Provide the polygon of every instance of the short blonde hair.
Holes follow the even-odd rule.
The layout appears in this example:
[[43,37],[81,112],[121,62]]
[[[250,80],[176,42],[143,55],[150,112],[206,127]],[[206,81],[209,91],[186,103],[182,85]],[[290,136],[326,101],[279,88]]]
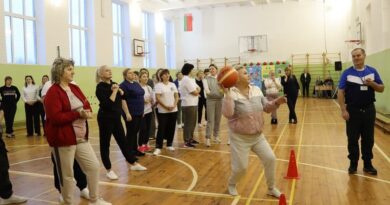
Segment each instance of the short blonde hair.
[[67,68],[71,66],[74,67],[74,61],[71,59],[61,58],[63,57],[59,57],[55,59],[52,65],[51,71],[51,75],[52,83],[54,83],[59,84],[60,82],[61,76],[63,75],[65,68]]
[[101,73],[106,67],[107,69],[107,65],[103,65],[99,67],[98,67],[96,71],[96,79],[95,77],[96,83],[98,83],[102,81],[101,77]]

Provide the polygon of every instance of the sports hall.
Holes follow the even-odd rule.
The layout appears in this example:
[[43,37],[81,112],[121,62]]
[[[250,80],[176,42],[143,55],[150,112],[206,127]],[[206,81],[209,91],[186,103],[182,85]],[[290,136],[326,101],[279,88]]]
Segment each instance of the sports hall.
[[[263,114],[264,122],[263,133],[276,157],[275,176],[275,186],[286,196],[285,204],[322,205],[384,205],[390,202],[390,122],[389,89],[375,93],[376,114],[372,163],[378,171],[376,176],[363,171],[363,161],[360,156],[356,173],[349,173],[348,144],[346,125],[337,97],[340,79],[344,71],[354,65],[351,50],[362,47],[365,51],[365,64],[377,69],[385,88],[390,80],[390,14],[390,0],[2,0],[0,4],[0,79],[11,76],[13,85],[17,87],[23,96],[26,75],[32,76],[38,86],[43,75],[50,75],[52,63],[58,56],[75,60],[73,79],[83,92],[92,108],[93,117],[89,120],[89,141],[100,164],[99,187],[99,197],[113,204],[122,205],[174,205],[185,204],[230,205],[284,204],[280,199],[267,195],[267,186],[263,165],[255,153],[250,151],[247,170],[237,185],[238,195],[234,196],[228,193],[228,182],[231,172],[231,146],[228,141],[231,134],[227,119],[222,116],[219,138],[220,142],[211,139],[211,146],[206,145],[206,130],[205,109],[200,124],[196,123],[194,139],[199,142],[194,149],[183,146],[183,128],[176,126],[173,143],[174,150],[166,150],[165,144],[158,156],[153,154],[156,139],[149,139],[148,144],[152,149],[139,158],[139,163],[146,167],[147,171],[131,171],[113,136],[110,145],[110,156],[112,168],[118,176],[117,180],[108,179],[100,157],[99,129],[97,118],[99,103],[95,93],[96,85],[95,78],[97,68],[105,64],[112,69],[112,80],[119,83],[123,81],[122,71],[127,68],[137,71],[145,67],[151,76],[160,68],[167,68],[174,81],[177,73],[186,62],[194,65],[194,71],[204,70],[214,63],[219,70],[228,65],[244,65],[250,76],[252,85],[260,87],[271,69],[279,79],[285,75],[284,69],[290,65],[301,87],[300,77],[306,69],[311,76],[308,96],[304,97],[301,88],[295,108],[297,121],[291,123],[287,104],[281,104],[277,110],[277,124],[271,123],[271,114]],[[50,156],[52,151],[41,128],[42,136],[26,136],[26,123],[25,104],[21,98],[18,102],[14,123],[14,136],[7,137],[4,118],[2,122],[2,138],[5,144],[9,161],[9,175],[14,194],[27,199],[23,204],[34,205],[59,204],[60,195],[53,184],[53,164]],[[73,204],[87,205],[89,201],[81,197],[79,189],[74,187]],[[332,79],[332,84],[324,84],[325,79]],[[285,178],[292,175],[292,179]]]

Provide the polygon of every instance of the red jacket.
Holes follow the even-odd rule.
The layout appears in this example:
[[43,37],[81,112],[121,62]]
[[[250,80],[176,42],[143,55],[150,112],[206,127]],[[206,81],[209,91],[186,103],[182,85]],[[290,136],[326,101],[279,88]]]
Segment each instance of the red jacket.
[[[44,105],[46,117],[45,131],[49,145],[53,147],[58,147],[65,146],[76,145],[76,136],[73,127],[72,122],[81,117],[78,111],[72,111],[69,99],[67,93],[61,88],[59,84],[53,84],[48,91],[45,96],[44,101]],[[71,90],[77,98],[79,98],[84,105],[84,109],[88,109],[92,111],[91,107],[88,101],[78,86],[73,84],[68,84]],[[88,124],[86,123],[87,128],[86,137],[88,140]]]

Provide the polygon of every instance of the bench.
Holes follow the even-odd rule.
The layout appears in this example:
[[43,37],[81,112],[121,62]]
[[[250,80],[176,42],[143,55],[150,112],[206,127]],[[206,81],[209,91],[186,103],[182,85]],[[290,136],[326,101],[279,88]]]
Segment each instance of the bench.
[[380,112],[377,112],[376,115],[376,119],[375,124],[382,129],[384,133],[390,133],[390,116],[389,114],[385,114]]

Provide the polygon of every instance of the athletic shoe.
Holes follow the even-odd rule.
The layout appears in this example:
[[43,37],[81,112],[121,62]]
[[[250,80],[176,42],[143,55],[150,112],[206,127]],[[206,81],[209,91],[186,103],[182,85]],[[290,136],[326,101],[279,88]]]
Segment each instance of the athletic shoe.
[[110,171],[106,173],[107,178],[109,178],[111,180],[117,180],[118,178],[118,176],[116,174],[113,170],[110,170]]
[[214,140],[214,142],[219,143],[221,143],[221,141],[219,137],[215,137]]
[[112,204],[108,202],[101,198],[98,199],[94,202],[89,202],[89,205],[112,205]]
[[196,148],[194,147],[196,146],[191,143],[185,143],[183,147],[186,148]]
[[170,151],[175,151],[175,148],[173,146],[169,146],[165,148]]
[[193,139],[191,140],[191,144],[199,144],[199,142]]
[[350,163],[350,167],[348,169],[348,173],[351,174],[356,174],[357,172],[358,162],[357,161],[355,162],[356,161],[351,161]]
[[66,203],[64,201],[64,200],[61,194],[59,198],[59,202],[61,205]]
[[211,142],[209,141],[211,141],[208,137],[206,140],[206,146],[209,147],[211,146]]
[[27,201],[28,200],[24,198],[16,195],[11,195],[11,197],[7,199],[2,199],[2,201],[0,201],[0,203],[1,205],[12,204],[16,204],[23,203]]
[[277,188],[271,188],[273,189],[268,189],[268,191],[267,195],[268,195],[278,198],[280,197],[281,193]]
[[85,188],[81,190],[80,193],[80,197],[81,197],[88,200],[90,199],[89,194],[89,189],[87,188]]
[[365,173],[372,175],[377,175],[377,170],[372,166],[370,167],[364,167],[363,170]]
[[130,170],[135,171],[143,171],[147,170],[147,168],[136,162],[132,165],[130,165]]
[[237,196],[238,194],[236,187],[236,185],[234,184],[229,184],[228,186],[228,190],[229,194],[233,196]]
[[153,151],[153,155],[158,156],[161,154],[161,149],[156,148],[154,152]]

